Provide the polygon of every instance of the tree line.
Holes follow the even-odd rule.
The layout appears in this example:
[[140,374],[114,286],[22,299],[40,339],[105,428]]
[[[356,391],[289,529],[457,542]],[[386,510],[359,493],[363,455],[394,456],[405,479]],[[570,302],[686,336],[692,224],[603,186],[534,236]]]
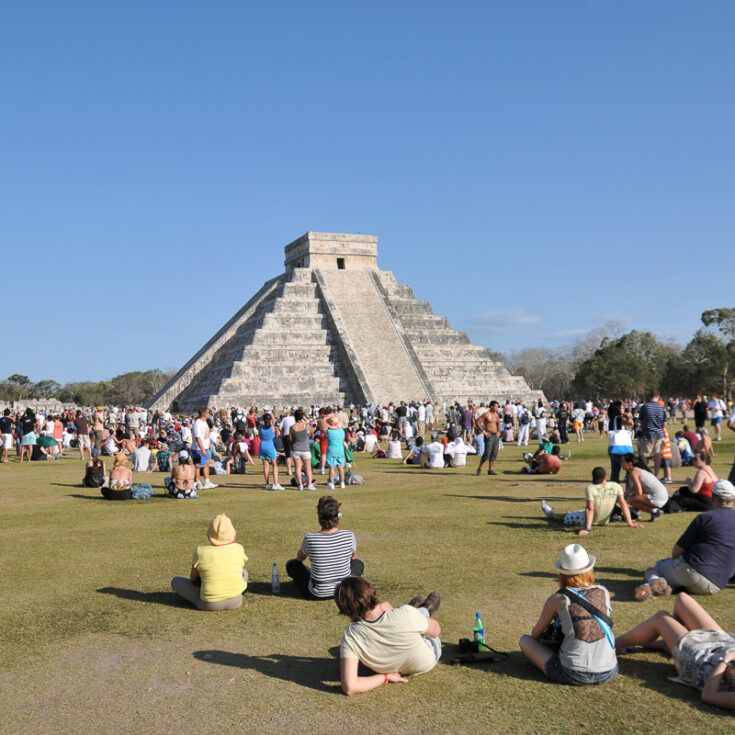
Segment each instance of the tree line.
[[105,405],[144,405],[167,383],[174,373],[155,370],[127,372],[119,375],[108,381],[95,382],[91,381],[70,382],[63,385],[53,379],[45,379],[34,383],[27,375],[15,374],[0,382],[0,402],[9,403],[32,399],[56,399],[62,402],[82,406]]
[[612,322],[590,333],[570,346],[558,349],[530,348],[505,355],[490,352],[493,358],[499,360],[514,374],[523,376],[531,388],[543,390],[547,398],[588,399],[597,400],[607,398],[642,398],[647,388],[659,388],[665,396],[693,396],[699,393],[710,395],[714,393],[729,399],[735,391],[735,308],[720,308],[703,312],[701,316],[702,326],[685,346],[662,340],[649,332],[631,331],[624,334],[618,323]]

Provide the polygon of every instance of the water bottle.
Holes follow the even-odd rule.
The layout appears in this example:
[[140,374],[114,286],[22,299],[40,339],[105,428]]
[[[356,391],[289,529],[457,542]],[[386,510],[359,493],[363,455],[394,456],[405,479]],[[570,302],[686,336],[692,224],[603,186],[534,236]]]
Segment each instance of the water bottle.
[[272,594],[280,594],[280,581],[278,568],[276,562],[274,562],[272,568],[272,576],[271,574],[272,582]]
[[485,639],[484,634],[484,626],[480,612],[476,612],[476,614],[473,629],[473,636],[474,640],[478,645],[478,650],[481,650],[483,644]]
[[571,460],[572,456],[572,451],[570,450],[568,450],[567,460]]

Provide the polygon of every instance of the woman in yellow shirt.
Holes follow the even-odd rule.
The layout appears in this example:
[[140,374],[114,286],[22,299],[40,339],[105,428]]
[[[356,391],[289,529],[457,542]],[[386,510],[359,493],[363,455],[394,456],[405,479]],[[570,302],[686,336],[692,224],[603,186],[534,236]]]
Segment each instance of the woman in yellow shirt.
[[243,547],[235,541],[236,533],[231,521],[226,515],[220,514],[212,520],[207,533],[209,544],[198,546],[193,554],[192,567],[189,579],[182,577],[174,577],[171,582],[171,587],[175,592],[200,610],[213,611],[237,609],[242,605],[242,593],[246,590],[248,574],[243,565],[247,560]]

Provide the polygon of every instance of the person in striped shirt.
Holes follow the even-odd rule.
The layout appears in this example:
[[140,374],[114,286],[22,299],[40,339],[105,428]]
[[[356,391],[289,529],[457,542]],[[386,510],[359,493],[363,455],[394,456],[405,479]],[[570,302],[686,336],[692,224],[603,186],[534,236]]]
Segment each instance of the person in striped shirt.
[[[286,565],[286,572],[294,581],[304,597],[309,600],[332,599],[336,586],[344,579],[350,576],[361,576],[364,570],[364,563],[356,557],[356,540],[353,532],[339,529],[340,510],[341,504],[331,496],[323,496],[318,500],[317,511],[321,531],[306,534],[295,559],[289,560]],[[308,558],[311,566],[306,566],[304,562]]]

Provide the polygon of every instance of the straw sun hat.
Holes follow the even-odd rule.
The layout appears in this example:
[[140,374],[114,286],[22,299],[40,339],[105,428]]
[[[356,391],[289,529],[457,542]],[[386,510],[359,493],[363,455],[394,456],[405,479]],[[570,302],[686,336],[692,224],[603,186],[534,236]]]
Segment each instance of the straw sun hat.
[[218,514],[212,521],[207,532],[207,536],[211,544],[216,546],[227,545],[234,542],[236,537],[236,533],[231,521],[225,514]]
[[560,558],[556,562],[555,566],[557,571],[563,574],[570,575],[575,575],[584,573],[589,571],[593,568],[597,557],[589,555],[584,547],[575,543],[565,547]]

